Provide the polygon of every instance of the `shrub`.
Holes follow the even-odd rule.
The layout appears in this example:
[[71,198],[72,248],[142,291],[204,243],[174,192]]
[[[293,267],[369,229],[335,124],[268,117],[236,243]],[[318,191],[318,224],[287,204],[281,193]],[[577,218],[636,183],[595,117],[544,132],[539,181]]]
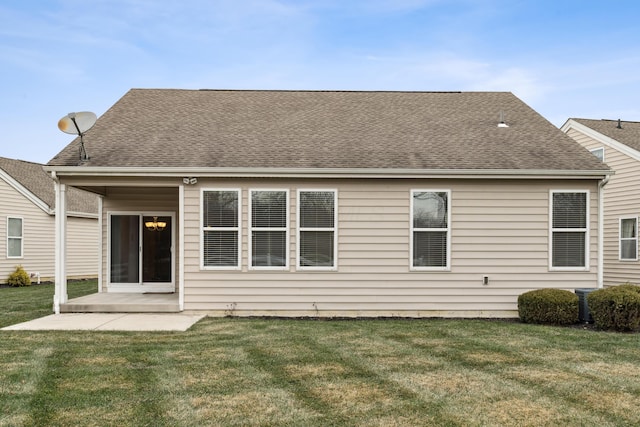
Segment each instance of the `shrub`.
[[10,286],[19,287],[27,286],[31,285],[31,280],[29,275],[22,266],[18,265],[13,273],[9,275],[7,282]]
[[618,331],[632,331],[637,330],[640,326],[640,286],[625,284],[591,292],[587,297],[587,301],[589,309],[597,327],[601,329],[610,329]]
[[554,289],[541,289],[531,291],[521,294],[518,298],[518,306],[519,316],[522,322],[529,323],[544,324],[565,325],[577,323],[578,317],[579,302],[578,297],[575,293],[566,290]]

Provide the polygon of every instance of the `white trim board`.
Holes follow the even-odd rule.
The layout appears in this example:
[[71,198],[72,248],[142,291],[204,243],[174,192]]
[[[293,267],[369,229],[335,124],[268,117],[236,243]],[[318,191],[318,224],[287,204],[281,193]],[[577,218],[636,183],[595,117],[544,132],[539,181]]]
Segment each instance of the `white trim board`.
[[577,122],[570,118],[560,129],[567,134],[569,130],[575,130],[609,147],[617,150],[626,155],[636,160],[640,161],[640,151],[630,147],[627,145],[605,135],[587,126]]
[[4,170],[0,168],[0,179],[3,179],[6,183],[12,187],[26,198],[33,203],[39,208],[49,215],[54,215],[54,209],[48,205],[16,180]]

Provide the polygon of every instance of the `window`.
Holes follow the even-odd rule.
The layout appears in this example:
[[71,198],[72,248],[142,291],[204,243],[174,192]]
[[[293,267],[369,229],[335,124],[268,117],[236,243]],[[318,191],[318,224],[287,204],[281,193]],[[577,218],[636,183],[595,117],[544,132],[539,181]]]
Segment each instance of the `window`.
[[450,190],[412,190],[411,195],[411,268],[425,270],[449,270],[450,260]]
[[604,147],[600,147],[589,151],[595,156],[602,162],[604,162]]
[[288,264],[288,207],[288,190],[252,190],[250,197],[250,211],[251,217],[249,226],[250,250],[251,267],[262,268],[286,268]]
[[625,218],[620,218],[619,227],[619,235],[620,239],[619,246],[619,259],[622,260],[634,261],[638,260],[637,254],[638,242],[637,236],[638,222],[637,217],[627,217]]
[[551,247],[550,260],[551,268],[573,269],[583,270],[588,269],[588,191],[551,191]]
[[337,265],[336,260],[337,244],[336,233],[337,213],[336,209],[337,199],[337,192],[333,190],[299,190],[298,195],[298,255],[298,267],[302,269],[306,268],[323,269],[335,269]]
[[240,190],[202,190],[202,228],[203,232],[202,239],[202,267],[207,268],[240,268],[240,252],[241,248],[240,235],[241,212],[240,207]]
[[23,258],[23,222],[22,218],[14,217],[7,217],[7,258]]

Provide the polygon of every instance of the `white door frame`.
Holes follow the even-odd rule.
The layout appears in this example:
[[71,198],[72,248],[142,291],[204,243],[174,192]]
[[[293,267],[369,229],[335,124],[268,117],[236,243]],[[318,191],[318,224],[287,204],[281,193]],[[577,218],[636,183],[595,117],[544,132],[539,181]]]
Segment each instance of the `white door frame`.
[[[107,276],[107,292],[134,293],[165,292],[175,292],[176,268],[175,254],[176,242],[176,231],[177,225],[175,221],[176,214],[172,211],[107,211],[107,250],[106,254],[107,258],[106,270]],[[138,251],[139,261],[139,278],[138,283],[111,283],[111,217],[120,215],[125,216],[138,216],[140,220],[139,233],[139,247]],[[171,282],[161,283],[144,283],[142,280],[143,256],[143,218],[146,216],[171,217]]]

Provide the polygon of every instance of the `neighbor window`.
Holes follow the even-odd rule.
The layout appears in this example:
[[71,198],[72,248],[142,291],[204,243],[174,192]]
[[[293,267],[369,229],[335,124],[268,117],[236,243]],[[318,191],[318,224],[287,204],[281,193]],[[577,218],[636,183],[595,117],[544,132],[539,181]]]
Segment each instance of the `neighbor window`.
[[595,149],[590,150],[590,152],[602,162],[604,162],[604,158],[605,152],[604,147],[600,147]]
[[240,236],[240,190],[202,190],[202,266],[206,268],[240,268],[240,251],[241,247]]
[[7,217],[7,258],[23,258],[23,222],[22,218],[14,217]]
[[337,192],[333,190],[299,190],[298,195],[298,264],[298,268],[333,269],[337,267],[336,258],[337,244],[336,233],[337,213],[336,209],[337,199]]
[[552,268],[588,269],[588,253],[587,249],[588,237],[588,191],[551,191],[551,250],[550,259]]
[[412,190],[411,195],[411,267],[415,269],[425,269],[445,270],[449,268],[450,260],[450,190]]
[[251,190],[250,195],[250,219],[249,230],[251,267],[262,268],[286,268],[288,264],[288,190]]
[[638,259],[637,255],[638,241],[637,236],[638,222],[637,217],[629,217],[625,218],[620,218],[619,229],[619,234],[620,238],[619,245],[619,260],[628,260],[635,261]]

